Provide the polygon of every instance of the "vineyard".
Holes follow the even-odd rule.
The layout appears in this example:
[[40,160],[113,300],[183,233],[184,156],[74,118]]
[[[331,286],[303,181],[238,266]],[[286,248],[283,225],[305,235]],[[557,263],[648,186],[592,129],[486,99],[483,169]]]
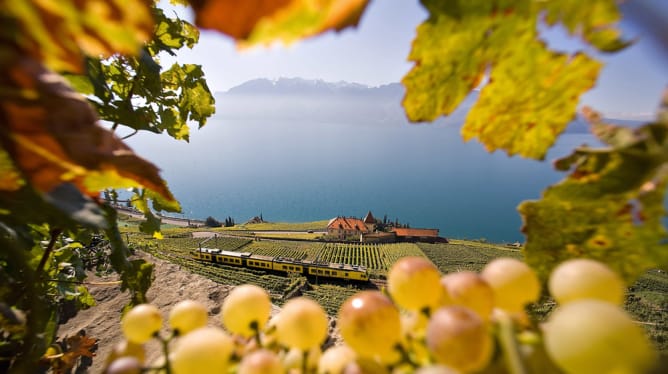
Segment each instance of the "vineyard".
[[417,245],[422,252],[444,273],[456,272],[464,270],[475,271],[479,271],[491,260],[498,257],[510,257],[521,258],[521,253],[518,249],[508,248],[487,244],[464,241],[451,240],[449,244],[440,243],[436,244],[418,243]]
[[372,276],[383,276],[395,261],[401,257],[410,256],[425,256],[423,252],[415,244],[409,243],[382,244],[370,243],[325,243],[320,249],[316,255],[315,260],[329,262],[365,266],[370,272]]

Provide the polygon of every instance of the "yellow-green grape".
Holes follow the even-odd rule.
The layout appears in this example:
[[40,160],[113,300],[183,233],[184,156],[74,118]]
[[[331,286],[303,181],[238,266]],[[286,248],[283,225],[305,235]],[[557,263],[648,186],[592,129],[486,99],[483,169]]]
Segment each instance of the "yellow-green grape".
[[260,287],[253,285],[241,285],[232,290],[223,303],[221,316],[223,325],[232,333],[241,335],[245,337],[251,337],[263,329],[271,313],[271,301],[267,291]]
[[426,366],[419,368],[416,372],[415,370],[415,374],[458,374],[458,371],[454,370],[453,369],[446,366],[438,365],[429,365],[431,366]]
[[318,346],[327,338],[329,323],[326,312],[318,303],[308,298],[300,297],[291,300],[286,303],[281,311],[276,327],[276,336],[279,343],[291,348],[298,348],[303,350],[307,350],[314,346]]
[[481,276],[492,288],[494,292],[494,302],[496,307],[511,312],[521,312],[526,304],[534,301],[540,296],[540,283],[535,273],[530,267],[520,260],[509,258],[498,258],[487,264],[482,271]]
[[544,326],[544,339],[546,352],[558,366],[567,373],[643,373],[653,364],[655,354],[641,327],[634,322],[624,311],[614,304],[598,300],[581,300],[568,303],[557,308]]
[[306,358],[306,372],[312,372],[316,370],[320,358],[322,354],[322,352],[319,346],[315,346],[306,351],[296,348],[292,348],[282,357],[283,366],[287,371],[300,370],[304,367],[304,358]]
[[548,286],[550,293],[559,304],[564,304],[575,300],[584,299],[596,299],[605,301],[622,306],[624,299],[625,288],[623,280],[613,271],[605,265],[597,261],[588,259],[572,259],[564,262],[554,269],[550,276]]
[[462,372],[471,372],[479,370],[487,366],[491,358],[493,350],[493,341],[485,323],[477,314],[467,308],[459,306],[449,306],[438,309],[432,316],[427,328],[426,340],[428,348],[437,362]]
[[473,272],[467,271],[447,274],[441,278],[441,284],[444,289],[444,293],[448,295],[447,300],[452,304],[466,307],[477,313],[483,320],[488,320],[491,314],[494,304],[494,292],[490,285],[479,275]]
[[401,314],[402,335],[406,336],[417,337],[423,337],[425,332],[429,317],[423,313],[414,311],[410,311]]
[[401,307],[410,310],[434,309],[438,304],[441,298],[440,275],[438,269],[427,259],[423,257],[403,257],[394,264],[390,270],[387,277],[388,285],[388,290],[393,300]]
[[373,357],[378,355],[386,356],[392,352],[401,341],[401,324],[399,311],[388,297],[378,291],[361,291],[346,300],[339,311],[338,324],[341,335],[346,343],[360,356]]
[[126,339],[134,343],[141,344],[145,343],[153,337],[155,333],[159,331],[162,325],[162,317],[159,310],[155,306],[148,304],[141,304],[136,306],[126,313],[122,320],[121,325],[122,331]]
[[345,345],[340,345],[331,347],[325,351],[319,359],[317,371],[318,374],[341,374],[349,363],[353,362],[356,357],[355,352],[349,347]]
[[389,374],[390,372],[387,367],[376,360],[368,357],[358,357],[354,361],[349,363],[345,368],[343,372],[345,374]]
[[171,309],[168,321],[171,328],[181,334],[186,334],[195,329],[205,326],[208,319],[208,315],[206,307],[202,303],[191,300],[185,300],[179,302]]
[[145,353],[144,346],[141,344],[133,343],[126,340],[122,340],[113,347],[109,355],[106,360],[107,365],[116,359],[122,357],[128,356],[136,358],[142,364],[145,360]]
[[214,373],[223,373],[227,371],[234,343],[232,338],[220,328],[212,327],[203,327],[192,331],[177,340],[175,348],[170,354],[169,359],[173,374]]
[[140,374],[142,369],[141,362],[137,358],[128,356],[118,358],[111,362],[105,371],[105,374]]
[[237,374],[280,374],[284,373],[283,367],[279,358],[274,352],[268,350],[262,349],[244,356],[237,370]]

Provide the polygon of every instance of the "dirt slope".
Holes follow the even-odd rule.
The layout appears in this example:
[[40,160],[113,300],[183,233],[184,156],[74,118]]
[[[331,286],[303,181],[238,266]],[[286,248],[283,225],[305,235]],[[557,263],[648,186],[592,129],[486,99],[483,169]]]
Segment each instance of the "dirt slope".
[[[147,255],[147,260],[155,264],[155,278],[151,287],[147,294],[149,301],[160,309],[166,322],[171,306],[181,300],[190,299],[199,301],[208,307],[211,324],[220,325],[219,321],[220,305],[232,287],[218,284],[208,279],[181,269],[178,265],[172,264]],[[127,292],[121,294],[119,286],[98,286],[90,285],[89,290],[97,302],[97,306],[80,312],[75,316],[59,327],[58,334],[59,338],[73,335],[83,329],[88,336],[98,339],[98,350],[91,366],[83,372],[100,373],[104,365],[104,361],[115,344],[122,340],[122,334],[120,330],[120,312],[129,299]],[[157,344],[148,344],[147,349],[147,358],[149,362],[159,356],[160,350]],[[98,278],[92,275],[88,281],[109,281],[114,279],[106,278]]]

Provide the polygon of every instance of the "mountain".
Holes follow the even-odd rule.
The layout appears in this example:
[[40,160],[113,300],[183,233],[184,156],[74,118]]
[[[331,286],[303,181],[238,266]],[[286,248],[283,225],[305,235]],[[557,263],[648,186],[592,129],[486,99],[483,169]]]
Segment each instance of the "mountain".
[[[264,120],[283,120],[313,122],[352,123],[362,125],[387,124],[408,125],[401,103],[404,93],[404,87],[398,83],[392,83],[375,87],[349,82],[326,82],[322,80],[310,80],[299,78],[280,78],[275,80],[259,79],[248,81],[225,92],[216,93],[217,115],[225,119]],[[464,116],[450,116],[448,122],[461,122]]]
[[[278,121],[282,120],[308,122],[351,123],[358,125],[408,125],[401,103],[405,90],[399,82],[373,87],[357,83],[343,82],[327,82],[323,80],[312,80],[300,78],[281,78],[273,80],[262,78],[247,81],[224,92],[216,92],[217,116],[223,119]],[[437,123],[458,126],[462,125],[470,108],[476,103],[479,92],[474,90],[460,105],[456,111],[447,117],[438,118]],[[589,124],[579,115],[567,126],[566,133],[589,133]],[[610,123],[635,126],[642,122],[627,120],[605,119]]]

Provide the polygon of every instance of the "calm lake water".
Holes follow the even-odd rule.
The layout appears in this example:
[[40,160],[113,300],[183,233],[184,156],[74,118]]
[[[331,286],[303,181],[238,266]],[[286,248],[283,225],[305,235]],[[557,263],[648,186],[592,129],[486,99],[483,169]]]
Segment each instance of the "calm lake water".
[[415,227],[438,228],[444,237],[477,239],[482,238],[496,242],[524,241],[520,231],[521,219],[515,208],[522,200],[539,198],[542,189],[564,177],[552,169],[551,160],[586,142],[593,143],[591,135],[565,134],[543,162],[508,157],[503,153],[488,154],[478,142],[463,143],[456,127],[444,124],[426,125],[390,124],[386,126],[342,123],[314,123],[225,120],[214,118],[201,130],[193,130],[189,144],[153,134],[129,139],[128,143],[138,152],[159,165],[173,192],[182,204],[185,216],[196,218],[215,217],[222,221],[227,215],[242,223],[261,212],[266,220],[293,222],[327,219],[339,215],[362,217],[370,209],[378,219],[384,215]]

